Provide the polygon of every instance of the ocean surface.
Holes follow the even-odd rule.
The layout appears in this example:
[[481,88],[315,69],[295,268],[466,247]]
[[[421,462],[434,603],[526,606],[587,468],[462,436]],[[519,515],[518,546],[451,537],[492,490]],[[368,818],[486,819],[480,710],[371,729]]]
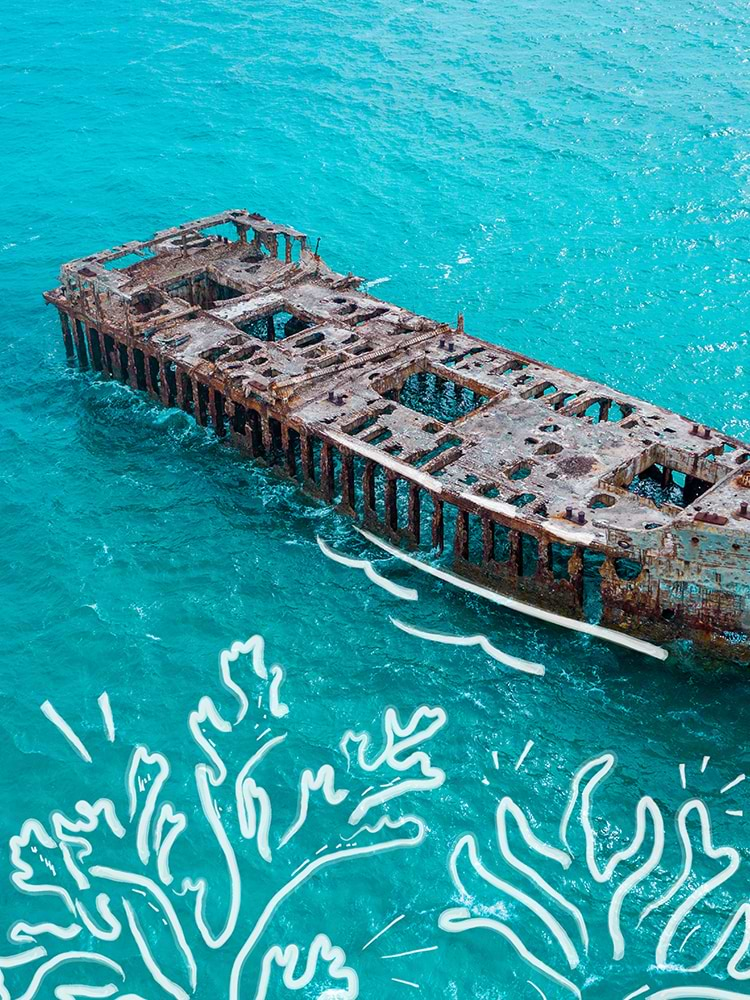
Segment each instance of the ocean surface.
[[[663,663],[512,614],[408,568],[368,547],[346,520],[229,451],[187,417],[66,364],[56,314],[41,301],[64,261],[224,208],[246,207],[309,233],[330,265],[377,281],[376,294],[445,322],[464,311],[467,331],[617,386],[750,440],[750,13],[739,0],[576,0],[315,2],[170,0],[63,4],[6,0],[0,18],[0,279],[2,327],[0,431],[0,843],[0,997],[243,997],[518,998],[733,997],[749,995],[746,927],[750,856],[748,787],[750,700],[743,672],[696,660],[687,648]],[[492,649],[545,665],[543,677],[512,670],[479,645],[449,645],[402,631],[394,622],[455,638],[485,635]],[[369,560],[386,579],[419,593],[408,601],[322,553],[318,535],[338,553]],[[220,678],[220,652],[260,635],[236,660],[229,689]]]

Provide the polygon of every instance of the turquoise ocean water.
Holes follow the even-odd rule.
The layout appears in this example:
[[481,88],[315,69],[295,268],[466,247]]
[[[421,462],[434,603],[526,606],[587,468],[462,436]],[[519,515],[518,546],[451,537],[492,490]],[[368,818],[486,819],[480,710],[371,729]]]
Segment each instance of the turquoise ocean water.
[[[0,995],[49,997],[70,982],[99,988],[72,996],[191,996],[190,953],[198,998],[229,998],[233,965],[239,997],[262,996],[263,958],[273,946],[301,948],[297,983],[271,969],[267,995],[317,997],[330,986],[355,994],[322,957],[305,986],[304,959],[319,933],[345,952],[362,997],[533,998],[643,996],[745,996],[742,905],[750,889],[747,784],[720,791],[749,767],[750,706],[746,676],[678,653],[665,664],[525,620],[375,555],[344,520],[223,447],[184,416],[66,365],[56,315],[41,302],[61,262],[226,207],[248,207],[308,232],[332,267],[380,280],[376,294],[445,321],[464,310],[468,331],[651,399],[750,440],[750,70],[750,14],[740,1],[552,0],[302,3],[184,0],[88,5],[5,0],[0,43],[0,283],[3,331],[0,421],[0,705],[0,842],[0,927],[17,929],[0,954],[47,950],[14,969],[0,961]],[[283,718],[256,706],[268,684],[237,666],[249,689],[249,713],[231,731],[210,733],[229,772],[194,772],[206,760],[187,722],[203,695],[233,724],[239,703],[219,680],[219,652],[255,633],[264,636],[267,665],[284,665]],[[529,848],[511,817],[508,837],[516,856],[560,893],[558,901],[508,860],[494,828],[499,801],[510,796],[541,841],[563,850],[558,829],[577,770],[606,753],[617,760],[591,796],[591,863],[579,800],[571,811],[568,863]],[[442,645],[397,630],[391,616],[419,629],[459,636],[485,634],[498,649],[546,665],[543,678],[511,671],[477,647]],[[419,602],[403,601],[321,554],[316,535],[350,555],[366,554],[390,580],[419,590]],[[279,846],[297,814],[300,782],[331,775],[348,797],[315,790],[301,831]],[[414,815],[418,820],[353,836],[355,804],[417,779],[365,813],[364,823]],[[424,741],[383,750],[383,718],[390,706]],[[633,839],[637,803],[646,796],[644,841],[608,875],[592,875]],[[39,709],[48,699],[92,757],[86,763]],[[246,759],[285,732],[254,771],[238,803],[233,784]],[[350,739],[350,769],[338,743],[348,730],[373,735],[362,768]],[[80,801],[77,848],[52,829],[55,811],[73,818]],[[155,857],[169,830],[175,830],[170,883]],[[111,798],[119,821],[86,817],[86,804]],[[246,961],[238,973],[237,954],[276,894]],[[422,842],[357,856],[354,848],[390,839]],[[109,742],[97,699],[107,691],[117,735]],[[458,907],[476,924],[448,934],[445,913]],[[135,759],[130,803],[126,781],[136,746],[164,756]],[[671,948],[658,961],[658,941],[674,917]],[[259,841],[270,806],[269,861]],[[685,842],[696,847],[681,880]],[[166,761],[172,773],[154,802]],[[668,897],[637,926],[643,909]],[[65,952],[103,955],[91,963]]]

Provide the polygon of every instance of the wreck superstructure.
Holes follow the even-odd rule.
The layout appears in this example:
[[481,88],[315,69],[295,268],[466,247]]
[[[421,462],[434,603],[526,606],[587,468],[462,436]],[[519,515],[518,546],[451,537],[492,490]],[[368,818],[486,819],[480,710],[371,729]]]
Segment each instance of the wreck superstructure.
[[466,334],[460,317],[455,327],[420,316],[362,292],[360,277],[335,273],[307,246],[304,234],[243,210],[231,210],[63,265],[60,286],[44,295],[59,311],[66,351],[85,365],[186,411],[255,458],[279,466],[311,493],[355,516],[378,534],[402,544],[451,551],[455,571],[543,608],[608,625],[659,642],[685,637],[724,656],[750,662],[750,445],[652,404]]

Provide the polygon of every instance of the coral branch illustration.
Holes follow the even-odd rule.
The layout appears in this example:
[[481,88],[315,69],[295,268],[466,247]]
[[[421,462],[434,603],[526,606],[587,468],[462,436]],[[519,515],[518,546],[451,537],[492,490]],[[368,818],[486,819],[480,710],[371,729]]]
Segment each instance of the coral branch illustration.
[[[263,637],[256,635],[220,653],[220,677],[234,704],[232,714],[221,711],[211,696],[203,695],[187,722],[200,754],[192,776],[193,794],[181,810],[165,797],[168,790],[184,797],[192,782],[174,781],[168,757],[141,744],[134,749],[125,778],[127,804],[116,806],[116,796],[76,802],[72,816],[56,809],[47,823],[30,817],[10,841],[11,883],[32,902],[44,901],[46,919],[36,922],[18,918],[7,934],[16,951],[0,957],[0,1000],[31,1000],[42,995],[67,1000],[86,996],[139,1000],[131,982],[148,982],[148,1000],[161,996],[184,1000],[195,995],[264,999],[272,986],[332,1000],[351,1000],[359,996],[359,981],[344,952],[322,931],[308,941],[268,941],[277,911],[305,882],[332,865],[419,846],[427,829],[421,816],[400,810],[401,801],[439,788],[446,775],[433,765],[427,745],[447,720],[442,709],[420,706],[404,721],[392,707],[384,713],[382,746],[371,733],[346,730],[336,751],[339,763],[303,769],[297,779],[296,816],[281,823],[274,811],[274,783],[293,713],[282,699],[283,669],[277,665],[266,668]],[[202,851],[190,851],[190,831],[197,824],[207,831],[224,883],[219,889],[206,872]],[[43,712],[87,767],[93,755],[50,702],[43,703]],[[202,980],[202,967],[216,950],[231,958],[225,985],[216,983],[216,967]],[[107,741],[119,739],[110,700],[105,691],[98,700]],[[327,841],[320,840],[320,828],[322,819]]]
[[[495,850],[484,861],[476,835],[467,832],[456,841],[448,864],[459,904],[443,910],[438,926],[447,933],[488,932],[508,945],[531,969],[530,996],[579,998],[598,957],[592,954],[604,944],[608,954],[599,954],[599,967],[607,969],[608,996],[615,997],[610,971],[626,957],[626,915],[629,928],[628,962],[622,966],[623,974],[653,979],[667,974],[683,983],[662,988],[645,984],[628,993],[624,1000],[693,997],[737,1000],[750,994],[715,983],[750,980],[750,969],[741,965],[750,950],[750,904],[742,899],[743,891],[729,892],[729,884],[742,864],[738,849],[715,845],[710,812],[701,798],[688,798],[675,815],[676,844],[664,817],[663,808],[651,796],[642,796],[636,804],[631,836],[606,817],[597,816],[593,797],[615,770],[616,758],[608,752],[587,762],[575,772],[553,844],[535,834],[528,814],[509,796],[501,797],[495,813]],[[606,925],[595,941],[589,925],[595,922]],[[742,774],[721,789],[721,795],[745,780]],[[712,978],[712,982],[693,983],[697,975]],[[681,785],[685,789],[685,765],[680,765]],[[520,760],[534,744],[529,740]],[[726,810],[728,815],[742,815],[741,811]]]

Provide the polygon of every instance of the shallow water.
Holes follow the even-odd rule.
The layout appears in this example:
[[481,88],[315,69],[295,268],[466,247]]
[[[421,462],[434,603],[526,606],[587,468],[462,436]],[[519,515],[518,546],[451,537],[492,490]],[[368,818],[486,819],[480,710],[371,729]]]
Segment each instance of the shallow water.
[[[747,893],[748,836],[744,784],[718,792],[746,769],[750,709],[742,673],[695,663],[688,650],[660,663],[511,614],[376,555],[339,516],[316,505],[269,472],[243,462],[187,419],[65,363],[57,318],[40,300],[62,261],[222,208],[245,206],[309,232],[331,266],[381,281],[375,293],[444,321],[464,310],[468,331],[615,385],[750,440],[748,205],[750,20],[742,3],[477,2],[228,4],[226,0],[65,6],[11,0],[4,7],[0,85],[0,251],[4,341],[0,422],[2,746],[0,837],[8,842],[26,820],[109,796],[126,830],[120,839],[99,824],[80,863],[91,888],[72,883],[55,845],[45,847],[54,878],[93,915],[94,895],[105,891],[124,931],[113,941],[83,932],[67,941],[39,935],[49,954],[94,950],[123,968],[72,961],[49,972],[37,996],[65,983],[116,984],[120,995],[169,996],[146,969],[128,922],[128,908],[176,990],[192,991],[156,895],[90,871],[104,866],[158,879],[152,848],[145,862],[135,850],[144,785],[130,822],[125,778],[136,745],[165,755],[173,772],[162,795],[187,817],[170,859],[175,882],[164,887],[196,960],[198,997],[226,997],[234,958],[266,903],[324,844],[335,853],[359,795],[398,776],[387,761],[371,776],[337,749],[346,730],[371,732],[378,753],[384,711],[393,705],[404,724],[421,705],[442,708],[447,719],[424,744],[423,783],[367,815],[419,816],[427,827],[421,845],[338,862],[313,874],[277,908],[243,970],[240,996],[255,997],[262,956],[274,945],[307,947],[319,932],[343,949],[366,997],[442,997],[571,997],[571,989],[524,962],[501,932],[479,928],[449,935],[437,925],[443,911],[463,905],[514,930],[534,954],[593,998],[622,998],[643,986],[748,990],[726,970],[743,937],[741,926],[705,971],[693,973]],[[498,800],[508,795],[526,811],[536,836],[555,846],[573,775],[586,760],[615,753],[618,765],[592,798],[599,864],[632,839],[637,801],[651,795],[665,821],[665,846],[657,866],[623,899],[624,958],[615,961],[607,914],[617,887],[648,858],[654,836],[606,882],[597,883],[585,861],[579,814],[570,822],[571,867],[532,855],[512,829],[513,848],[581,910],[591,941],[586,956],[572,914],[546,900],[582,957],[575,970],[538,918],[459,859],[462,893],[448,870],[458,838],[472,833],[487,869],[544,902],[544,894],[502,858],[493,829]],[[188,731],[187,718],[204,694],[232,721],[238,704],[219,681],[218,652],[258,632],[266,641],[266,664],[284,664],[286,717],[255,717],[256,677],[246,721],[217,739],[231,776],[214,790],[242,874],[238,890],[197,796],[194,768],[206,760]],[[739,870],[688,913],[676,932],[666,971],[655,968],[656,940],[681,903],[728,862],[700,851],[696,814],[687,823],[697,850],[689,882],[639,926],[638,913],[672,885],[682,865],[676,811],[693,794],[708,805],[716,843],[738,849]],[[273,805],[270,864],[241,833],[230,784],[269,726],[288,735],[253,774]],[[75,923],[60,894],[18,892],[5,857],[0,923]],[[331,764],[349,799],[334,807],[318,795],[297,838],[275,847],[296,816],[300,774]],[[462,636],[481,634],[506,653],[546,665],[543,678],[512,671],[477,648],[440,645],[396,629],[391,616],[422,630]],[[205,947],[192,914],[192,895],[174,896],[184,877],[206,879],[205,920],[218,936],[234,898],[243,900],[236,932],[222,948]],[[317,535],[341,552],[369,557],[389,580],[419,591],[418,602],[401,600],[320,552]],[[82,741],[93,761],[83,761],[39,709],[48,698]],[[22,996],[38,961],[6,973],[11,996]],[[96,699],[108,691],[117,735],[110,744]],[[301,995],[316,996],[329,984],[322,964]],[[52,884],[31,842],[35,885]],[[364,951],[367,941],[402,913],[404,917]],[[286,995],[276,973],[267,995]],[[7,955],[31,947],[8,942]]]

